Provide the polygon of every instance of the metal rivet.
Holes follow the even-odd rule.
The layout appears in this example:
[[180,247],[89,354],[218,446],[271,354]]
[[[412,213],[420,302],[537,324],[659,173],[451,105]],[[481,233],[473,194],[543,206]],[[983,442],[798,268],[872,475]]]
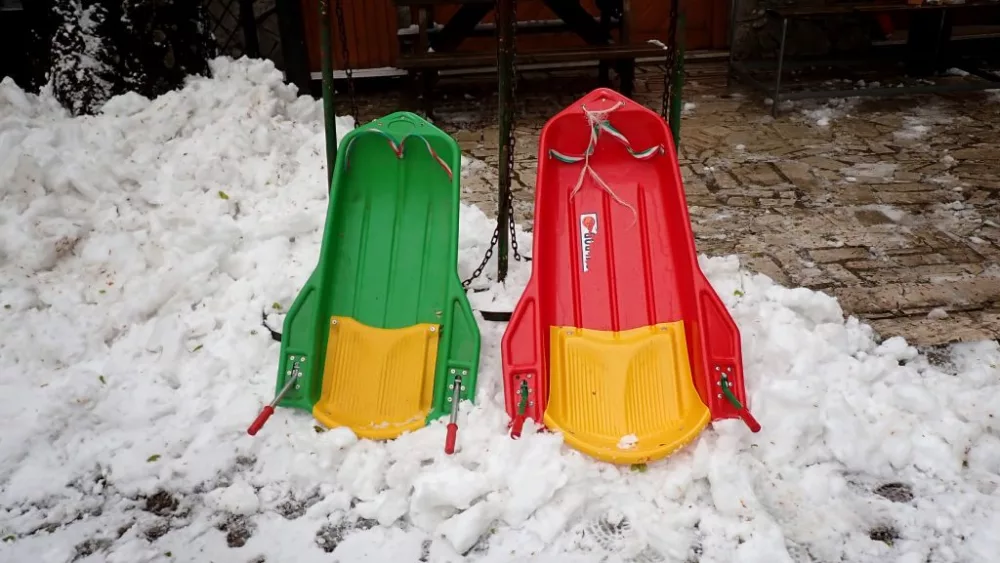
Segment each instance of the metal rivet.
[[302,389],[300,388],[302,387],[298,384],[297,384],[294,386],[296,390]]
[[454,384],[452,384],[454,383],[450,384],[448,388],[451,390],[455,389],[454,388]]
[[455,374],[456,372],[456,370],[455,369],[451,369],[450,372],[451,374]]
[[291,374],[292,376],[292,370],[286,370],[286,375],[290,376]]
[[453,401],[452,397],[448,397],[447,400],[448,402],[452,402]]
[[721,394],[719,394],[718,393],[717,398],[722,399],[723,397],[723,395]]
[[528,378],[530,379],[532,376],[531,372],[530,374],[529,372],[527,375],[527,379]]
[[461,388],[462,391],[465,391],[466,390],[466,386],[464,385],[462,385]]
[[718,371],[720,371],[720,367],[719,366],[715,366],[715,370]]
[[731,372],[732,370],[732,366],[728,366],[727,369],[728,372]]
[[529,401],[529,406],[533,406],[535,405],[534,401]]
[[432,326],[429,328],[430,332],[436,332],[436,327]]
[[462,370],[462,375],[468,375],[468,370]]
[[300,361],[304,362],[306,361],[306,357],[304,356],[303,355],[300,359]]

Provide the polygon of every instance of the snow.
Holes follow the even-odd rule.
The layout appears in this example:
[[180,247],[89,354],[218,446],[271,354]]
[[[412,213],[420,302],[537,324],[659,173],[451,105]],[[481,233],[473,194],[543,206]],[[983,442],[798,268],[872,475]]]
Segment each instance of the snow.
[[[844,314],[835,298],[744,271],[735,257],[701,258],[702,267],[741,328],[749,403],[764,429],[753,435],[737,419],[714,424],[689,446],[665,460],[636,468],[595,462],[527,421],[521,440],[509,440],[499,373],[502,324],[480,321],[484,345],[476,404],[462,406],[457,454],[444,455],[444,420],[385,444],[358,439],[348,428],[322,431],[306,413],[281,408],[255,438],[244,430],[272,395],[279,346],[260,325],[260,312],[287,308],[316,263],[326,205],[321,104],[286,87],[270,62],[217,59],[212,79],[192,78],[184,89],[150,100],[132,94],[114,98],[94,117],[70,118],[50,97],[24,94],[8,80],[0,84],[0,332],[0,420],[0,561],[72,562],[264,561],[619,562],[988,561],[1000,548],[1000,348],[994,341],[955,345],[932,360],[898,337],[878,341],[870,327]],[[495,226],[480,210],[462,205],[459,274],[466,277],[480,261]],[[530,263],[513,261],[507,285],[478,281],[487,291],[469,294],[475,309],[503,310],[513,305],[530,275]],[[530,249],[530,234],[518,232],[521,248]],[[881,490],[909,491],[894,500]],[[354,124],[343,117],[338,137]]]
[[807,107],[802,109],[801,112],[807,119],[813,122],[820,127],[828,127],[832,121],[844,116],[850,116],[849,112],[856,106],[858,102],[855,98],[834,98],[820,102],[811,101],[807,102],[799,102],[804,105],[807,104],[814,107]]

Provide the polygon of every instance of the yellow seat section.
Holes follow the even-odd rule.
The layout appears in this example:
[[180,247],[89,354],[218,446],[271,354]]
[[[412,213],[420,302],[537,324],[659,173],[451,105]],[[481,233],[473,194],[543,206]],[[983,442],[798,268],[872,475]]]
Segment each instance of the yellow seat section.
[[434,324],[422,324],[396,329],[384,329],[368,326],[348,317],[333,316],[331,322],[324,367],[321,396],[313,408],[313,416],[326,427],[348,426],[360,437],[372,439],[392,439],[407,431],[421,428],[431,407],[440,327]]
[[550,335],[550,390],[543,420],[547,428],[561,431],[569,445],[595,458],[612,463],[642,463],[662,458],[693,440],[710,421],[710,411],[702,401],[693,383],[686,344],[683,320],[618,332],[553,326]]

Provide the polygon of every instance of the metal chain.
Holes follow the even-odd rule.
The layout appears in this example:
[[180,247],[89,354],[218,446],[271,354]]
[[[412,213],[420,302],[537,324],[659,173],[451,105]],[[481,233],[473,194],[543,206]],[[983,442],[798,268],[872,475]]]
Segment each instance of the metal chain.
[[672,92],[674,68],[676,64],[677,40],[678,10],[678,0],[671,0],[668,24],[668,41],[663,80],[663,89],[661,103],[661,116],[665,121],[668,120],[669,110],[669,105]]
[[338,29],[341,40],[342,53],[347,81],[348,94],[350,99],[351,114],[354,118],[356,128],[359,122],[358,107],[355,91],[353,77],[353,71],[351,67],[343,5],[343,0],[335,0],[335,11],[338,24]]
[[[516,105],[517,82],[516,61],[517,54],[516,41],[516,0],[512,0],[511,4],[512,14],[512,40],[511,44],[512,56],[511,96],[512,104]],[[508,192],[507,202],[498,202],[498,205],[506,205],[508,210],[511,249],[515,260],[522,261],[517,244],[513,202],[513,189]],[[463,288],[468,288],[472,282],[479,277],[493,255],[494,249],[498,242],[500,225],[498,221],[489,246],[482,261],[470,277],[462,282]],[[514,128],[512,119],[511,129],[508,141],[508,169],[512,174],[514,167],[514,157],[515,141]],[[494,13],[499,13],[499,0],[494,4]],[[498,60],[500,45],[498,41]]]
[[[508,140],[508,170],[513,176],[515,157],[515,132],[517,96],[517,35],[516,31],[517,19],[517,0],[511,0],[512,19],[511,44],[512,65],[511,78],[511,92],[510,103],[514,107],[510,108],[511,121],[510,134]],[[515,261],[521,261],[522,257],[519,253],[515,227],[513,200],[513,191],[512,187],[508,191],[508,200],[507,200],[510,236],[510,245]]]
[[499,233],[499,222],[492,236],[490,245],[482,261],[470,277],[463,281],[462,284],[463,288],[468,288],[473,281],[480,276],[483,270],[491,258],[495,247],[498,241]]

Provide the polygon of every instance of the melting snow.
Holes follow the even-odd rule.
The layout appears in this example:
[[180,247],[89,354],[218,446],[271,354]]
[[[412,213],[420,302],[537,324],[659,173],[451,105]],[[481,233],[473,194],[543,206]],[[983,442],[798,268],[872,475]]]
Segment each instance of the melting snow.
[[[150,101],[131,94],[110,101],[101,116],[70,119],[50,98],[26,95],[8,80],[0,84],[0,332],[0,420],[0,560],[13,562],[322,561],[752,562],[825,561],[990,561],[1000,549],[1000,348],[993,341],[955,346],[934,363],[898,337],[879,342],[867,325],[844,315],[834,298],[742,271],[735,257],[702,259],[702,266],[741,328],[748,395],[763,432],[752,434],[736,420],[714,424],[687,448],[641,472],[596,462],[528,423],[520,441],[508,439],[499,372],[502,324],[482,321],[483,349],[477,404],[461,409],[458,454],[444,456],[444,421],[384,444],[358,439],[346,428],[320,432],[306,413],[281,408],[256,438],[244,429],[272,395],[279,346],[260,325],[260,312],[287,308],[315,264],[326,210],[321,103],[295,94],[269,62],[218,59],[214,79],[193,78],[184,89]],[[487,248],[494,225],[481,211],[463,205],[460,224],[460,275],[470,274]],[[502,309],[513,305],[530,272],[530,263],[513,261],[509,283],[472,296],[475,307]],[[519,233],[522,249],[530,248],[530,235]],[[353,124],[342,118],[338,137]]]

